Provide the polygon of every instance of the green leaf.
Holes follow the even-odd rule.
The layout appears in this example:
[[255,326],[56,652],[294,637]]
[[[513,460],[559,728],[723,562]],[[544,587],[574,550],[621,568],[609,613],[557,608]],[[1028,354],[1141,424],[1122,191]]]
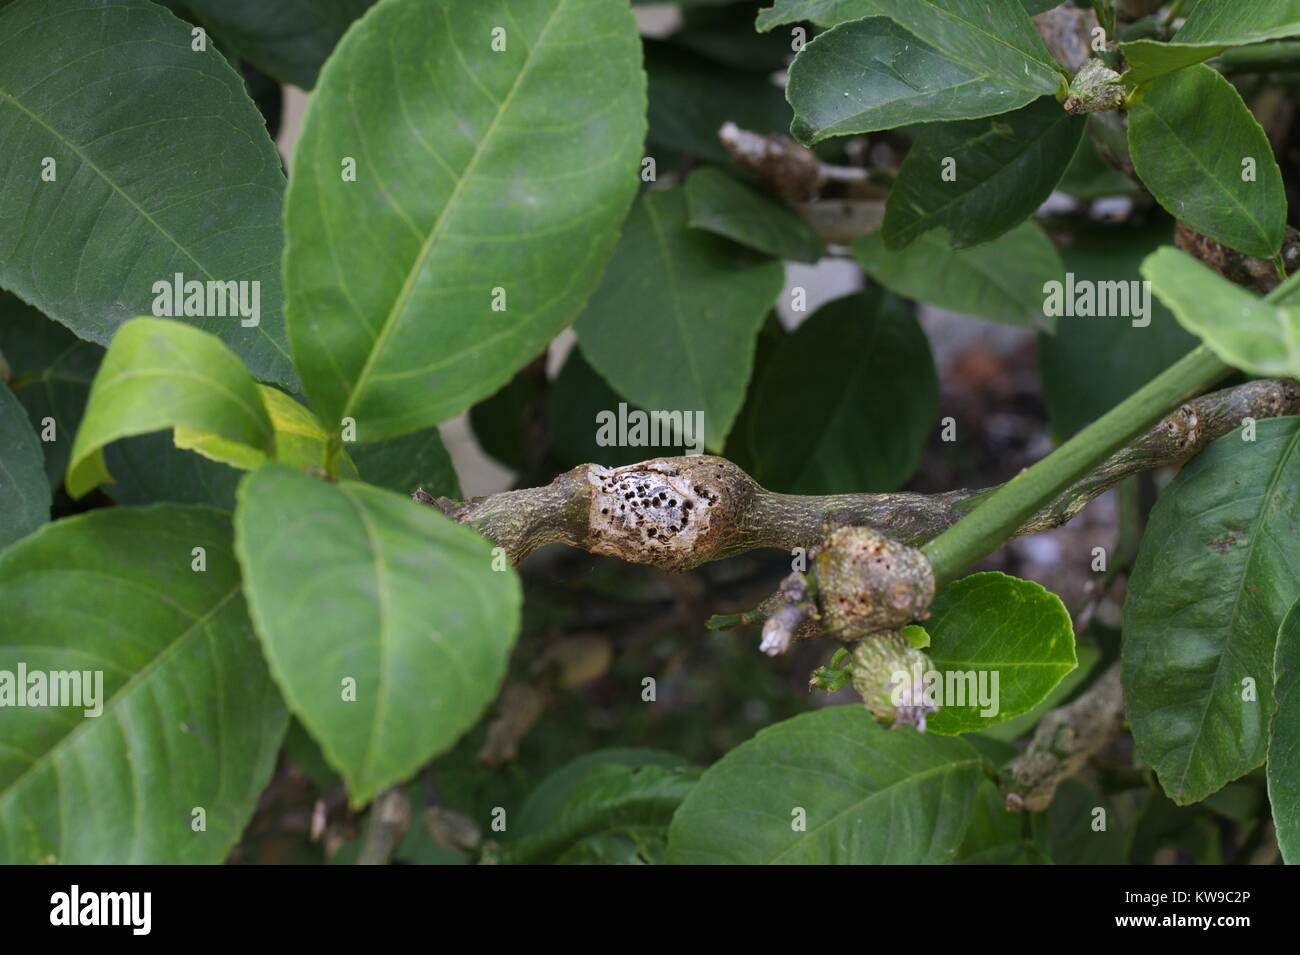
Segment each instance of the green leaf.
[[757,81],[752,72],[729,68],[674,44],[646,39],[644,43],[646,69],[648,76],[648,129],[647,152],[656,159],[657,169],[666,171],[687,157],[728,165],[730,156],[717,137],[720,127],[731,121],[744,129],[760,133],[785,133],[790,123],[789,108],[779,87],[765,80]]
[[632,840],[638,844],[656,846],[661,853],[674,813],[700,777],[702,770],[687,766],[599,764],[589,766],[545,828],[531,835],[512,841],[503,851],[502,862],[517,864],[538,864],[569,861],[576,858],[586,860],[586,852],[611,839]]
[[[266,668],[249,623],[233,553],[229,517],[208,509],[165,506],[146,509],[103,509],[53,523],[0,556],[0,671],[59,672],[103,674],[98,717],[83,715],[96,705],[5,708],[5,745],[0,748],[0,861],[11,863],[220,863],[239,838],[270,778],[287,724],[287,713]],[[196,832],[194,810],[204,809],[206,830]],[[195,571],[195,548],[203,548],[204,570]]]
[[807,146],[835,136],[891,129],[908,124],[984,117],[1019,108],[1040,97],[1037,90],[1011,92],[1002,81],[985,70],[967,67],[923,42],[885,17],[846,22],[818,36],[801,50],[790,67],[786,95],[795,115],[790,132]]
[[1047,712],[1065,703],[1085,682],[1101,658],[1101,652],[1093,641],[1076,642],[1075,649],[1078,666],[1064,677],[1039,704],[1019,716],[980,730],[981,735],[993,739],[1010,742],[1032,731]]
[[[844,22],[870,16],[878,16],[883,12],[873,0],[774,0],[773,5],[758,12],[756,27],[761,32],[766,32],[779,25],[807,21],[823,27],[831,27]],[[1021,5],[1031,16],[1057,6],[1062,0],[1020,0]]]
[[832,27],[843,22],[881,14],[872,0],[774,0],[773,6],[758,11],[756,27],[759,32],[767,32],[779,25],[807,21],[823,27]]
[[[1129,145],[1136,172],[1160,204],[1173,215],[1202,234],[1248,255],[1272,259],[1284,238],[1287,204],[1281,174],[1265,134],[1234,87],[1214,70],[1202,64],[1153,82],[1129,109]],[[1254,181],[1243,181],[1253,165]]]
[[1048,282],[1064,280],[1064,268],[1060,254],[1041,227],[1028,220],[994,240],[963,250],[952,249],[945,229],[927,233],[897,252],[888,248],[879,230],[853,242],[854,255],[876,281],[899,295],[956,312],[1014,326],[1054,330],[1055,319],[1044,314],[1044,287]]
[[495,570],[491,545],[477,534],[398,494],[350,482],[328,483],[274,464],[249,474],[240,485],[236,515],[237,547],[253,618],[273,673],[290,706],[347,781],[352,805],[362,806],[383,788],[406,778],[434,756],[448,749],[496,696],[519,624],[520,587],[512,569]]
[[348,27],[372,5],[376,0],[293,0],[268,3],[264,0],[163,0],[177,15],[202,26],[217,37],[224,46],[276,80],[310,90],[314,85],[320,68]]
[[688,766],[688,762],[680,756],[664,750],[645,748],[606,748],[583,754],[552,772],[532,789],[522,806],[510,816],[509,833],[514,840],[534,835],[552,826],[576,788],[594,767],[608,765],[630,768],[649,766],[676,768]]
[[[996,783],[989,779],[981,780],[972,809],[969,826],[962,844],[957,861],[965,865],[1045,864],[1051,861],[1046,852],[1045,833],[1037,832],[1041,828],[1040,817],[1009,811]],[[1007,758],[1014,756],[1013,749]]]
[[1230,47],[1300,34],[1300,2],[1296,0],[1270,0],[1264,3],[1200,2],[1192,8],[1183,25],[1168,44],[1145,40],[1121,44],[1120,49],[1132,67],[1125,77],[1133,85],[1144,83],[1215,56]]
[[274,431],[257,386],[243,365],[216,337],[183,324],[159,319],[140,318],[124,325],[107,352],[93,385],[85,414],[73,446],[67,477],[68,492],[77,499],[108,478],[102,459],[102,448],[116,439],[181,426],[217,434],[242,450],[249,466],[256,466],[266,454],[274,454]]
[[1221,438],[1187,464],[1157,501],[1141,544],[1124,607],[1123,669],[1125,708],[1140,758],[1154,768],[1166,793],[1179,805],[1198,801],[1265,761],[1268,719],[1274,708],[1272,671],[1278,627],[1300,592],[1300,417],[1291,417],[1259,421],[1252,441],[1244,440],[1242,429]]
[[882,236],[890,248],[902,248],[933,228],[947,227],[954,248],[964,248],[997,238],[1031,215],[1051,194],[1074,156],[1086,124],[1084,117],[1067,114],[1052,98],[1043,98],[1009,115],[927,126],[916,138],[903,164],[887,202]]
[[1182,326],[1199,337],[1225,362],[1254,375],[1300,378],[1300,308],[1268,303],[1225,279],[1185,253],[1171,247],[1164,247],[1148,258],[1142,266],[1142,273],[1151,282],[1153,291],[1171,310]]
[[104,459],[113,481],[102,489],[119,505],[140,506],[158,503],[203,504],[232,513],[235,507],[235,490],[244,472],[194,453],[176,448],[171,433],[157,432],[116,441],[104,449]]
[[634,209],[601,284],[575,328],[584,354],[593,367],[629,402],[648,410],[704,412],[707,447],[720,449],[742,404],[752,366],[755,336],[784,285],[784,271],[780,263],[759,257],[725,239],[688,227],[686,198],[682,188],[646,193]]
[[706,167],[691,174],[685,185],[689,226],[731,239],[747,247],[779,259],[815,263],[826,254],[824,246],[811,226],[788,206],[758,194],[718,169]]
[[[274,433],[274,459],[304,470],[325,468],[328,437],[312,413],[292,398],[269,386],[258,386],[258,393]],[[265,452],[202,429],[184,425],[177,425],[174,434],[176,448],[194,451],[212,460],[245,470],[259,467],[270,459]],[[357,474],[344,454],[340,465],[343,476],[355,478]]]
[[47,482],[52,490],[61,489],[75,433],[79,426],[93,380],[105,350],[92,343],[80,340],[63,326],[51,320],[7,293],[0,292],[0,356],[10,369],[9,387],[25,408],[33,428],[40,434],[53,422],[52,440],[41,440]]
[[[674,456],[702,448],[686,448],[685,418],[683,418],[682,444],[659,444],[603,443],[599,440],[603,415],[618,415],[620,403],[625,403],[591,367],[578,347],[569,354],[546,398],[546,418],[556,470],[563,470],[585,463],[594,463],[609,467],[617,467],[642,461],[655,456]],[[630,405],[627,409],[630,425],[632,413],[645,410]],[[702,438],[692,430],[691,438]],[[661,430],[659,439],[666,440]]]
[[[1138,816],[1147,793],[1145,789],[1122,792],[1102,792],[1080,777],[1064,780],[1054,795],[1046,816],[1052,861],[1059,865],[1120,865],[1130,863],[1130,846]],[[1097,808],[1104,810],[1105,829],[1093,828],[1103,818],[1096,813]]]
[[[1062,441],[1109,410],[1196,346],[1196,339],[1183,330],[1168,310],[1152,295],[1147,314],[1136,327],[1131,316],[1065,314],[1057,320],[1056,334],[1039,336],[1039,370],[1054,435]],[[1141,282],[1140,264],[1154,249],[1173,241],[1173,229],[1168,220],[1159,220],[1148,226],[1116,225],[1078,229],[1063,254],[1067,276],[1073,274],[1076,288],[1082,283]]]
[[877,289],[835,300],[821,308],[780,345],[757,385],[748,443],[753,454],[757,480],[773,490],[811,494],[895,490],[914,473],[937,415],[939,388],[928,341],[915,318],[911,305]]
[[1113,196],[1135,196],[1141,191],[1139,186],[1129,177],[1103,160],[1098,151],[1097,141],[1104,135],[1100,123],[1095,114],[1088,118],[1087,129],[1071,162],[1058,185],[1059,189],[1074,198],[1085,202]]
[[[1060,67],[1054,62],[1024,7],[1016,0],[871,0],[874,6],[905,29],[949,58],[969,68],[997,78],[1012,92],[1056,95],[1066,81]],[[1024,105],[1022,99],[1014,105]]]
[[1228,47],[1218,44],[1186,45],[1147,39],[1119,43],[1119,48],[1129,66],[1122,76],[1123,82],[1132,87],[1142,86],[1165,76],[1198,64],[1223,52]]
[[[531,364],[523,369],[505,386],[489,398],[476,404],[468,415],[476,441],[485,453],[508,468],[521,474],[529,470],[529,444],[535,434],[534,423],[539,405],[545,400],[549,386],[544,369]],[[565,422],[548,420],[547,424],[553,440],[556,431]]]
[[51,492],[45,476],[41,445],[23,406],[4,382],[0,379],[0,503],[0,551],[50,520]]
[[1059,597],[1033,582],[991,572],[970,575],[942,590],[932,604],[926,628],[932,638],[928,653],[936,670],[944,676],[940,710],[927,721],[929,731],[943,736],[983,730],[1033,709],[1077,666],[1072,620]]
[[349,446],[348,452],[363,482],[407,494],[419,487],[432,495],[460,499],[462,495],[457,473],[439,432],[436,427],[375,443]]
[[1241,45],[1300,34],[1300,0],[1270,0],[1266,3],[1227,3],[1198,0],[1174,38],[1178,43],[1219,43],[1227,45]]
[[681,27],[672,34],[668,42],[675,46],[691,50],[713,61],[732,68],[767,75],[786,69],[793,51],[791,38],[781,35],[764,35],[755,31],[753,6],[747,3],[736,3],[728,1],[725,5],[684,8]]
[[[500,0],[386,0],[350,29],[323,71],[297,145],[286,210],[288,241],[285,262],[290,340],[309,398],[328,429],[347,418],[355,418],[357,440],[367,442],[425,429],[493,393],[577,316],[600,277],[637,186],[645,108],[636,23],[627,6],[602,0],[542,0],[522,6]],[[505,28],[505,51],[493,52],[493,29]],[[355,182],[344,174],[348,157],[356,161]]]
[[[256,327],[244,327],[240,317],[186,317],[182,321],[218,335],[258,378],[292,387],[297,381],[288,356],[281,313],[281,206],[284,182],[280,158],[240,78],[216,51],[193,52],[189,26],[148,0],[122,0],[109,5],[61,0],[19,0],[0,10],[0,135],[6,153],[0,187],[0,283],[83,338],[105,345],[124,321],[153,311],[159,282],[171,286],[177,273],[187,281],[259,282],[260,317]],[[41,178],[51,158],[55,181]]]
[[808,864],[851,863],[937,863],[955,860],[982,775],[982,758],[965,741],[882,728],[862,706],[833,706],[772,725],[734,749],[706,771],[677,812],[669,832],[668,863]]
[[1268,793],[1283,859],[1289,864],[1300,864],[1300,600],[1285,617],[1279,632],[1274,663],[1274,691],[1277,707],[1270,724],[1267,760]]

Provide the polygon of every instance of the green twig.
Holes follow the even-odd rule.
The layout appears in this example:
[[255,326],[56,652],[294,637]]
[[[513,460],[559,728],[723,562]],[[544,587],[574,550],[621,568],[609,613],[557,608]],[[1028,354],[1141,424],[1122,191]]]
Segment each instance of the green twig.
[[[1057,497],[1064,489],[1173,408],[1226,377],[1233,370],[1202,344],[1052,453],[988,495],[981,503],[952,527],[921,548],[931,563],[939,587],[976,562],[991,553],[1013,536],[1026,518]],[[1299,270],[1265,296],[1265,301],[1280,305],[1300,289]]]
[[1200,346],[1042,460],[994,491],[984,502],[956,524],[922,547],[933,568],[937,584],[941,586],[976,562],[997,549],[1014,534],[1024,521],[1170,410],[1228,375],[1233,370],[1205,346]]

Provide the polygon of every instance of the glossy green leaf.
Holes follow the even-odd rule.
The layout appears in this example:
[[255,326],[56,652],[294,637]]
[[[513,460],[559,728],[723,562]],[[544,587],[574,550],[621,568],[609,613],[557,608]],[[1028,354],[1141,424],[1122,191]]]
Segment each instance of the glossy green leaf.
[[844,23],[816,37],[801,50],[789,70],[786,96],[795,114],[790,132],[802,143],[814,144],[830,137],[891,129],[905,125],[982,117],[1015,110],[1038,98],[1039,91],[1010,90],[1002,80],[983,69],[968,67],[933,48],[887,18],[877,17]]
[[352,22],[365,13],[375,0],[216,0],[163,0],[177,15],[202,26],[214,35],[225,48],[277,80],[307,89],[314,85],[321,66]]
[[[1087,775],[1081,774],[1077,777],[1064,780],[1055,793],[1045,819],[1052,862],[1058,865],[1122,865],[1130,862],[1130,847],[1147,792],[1143,789],[1114,792],[1100,791]],[[1105,811],[1104,817],[1097,813],[1098,808]],[[1105,825],[1100,829],[1095,827],[1103,820]]]
[[220,435],[240,450],[247,466],[254,466],[274,451],[274,430],[254,380],[237,358],[214,336],[177,322],[144,318],[124,324],[107,353],[93,384],[85,414],[72,449],[66,484],[72,497],[80,497],[108,477],[102,458],[103,447],[120,438],[181,426]]
[[779,25],[807,21],[823,27],[831,27],[844,22],[870,16],[878,16],[880,12],[872,0],[774,0],[772,6],[759,10],[756,21],[756,28],[761,32],[767,32]]
[[1230,47],[1300,34],[1300,2],[1296,0],[1274,0],[1246,3],[1230,0],[1204,1],[1192,6],[1183,25],[1168,43],[1145,40],[1121,44],[1120,49],[1132,67],[1125,77],[1132,84],[1143,83],[1210,58]]
[[[984,779],[980,784],[972,808],[969,825],[956,861],[964,865],[1044,864],[1051,861],[1047,853],[1046,840],[1039,817],[1024,813],[1009,812],[997,785],[992,779]],[[1007,759],[1016,755],[1013,749]]]
[[83,338],[106,345],[120,325],[135,316],[155,313],[155,283],[173,284],[178,273],[188,282],[257,282],[258,325],[245,327],[240,316],[181,319],[219,336],[258,378],[292,386],[296,380],[288,355],[281,313],[281,208],[284,180],[280,159],[240,78],[216,51],[193,52],[189,26],[148,0],[124,0],[107,5],[89,0],[19,0],[0,10],[0,141],[5,143],[5,162],[0,174],[0,283]]
[[928,232],[902,250],[889,250],[879,230],[853,242],[853,253],[873,279],[899,295],[949,310],[1013,326],[1053,330],[1057,321],[1044,313],[1045,283],[1064,280],[1064,269],[1060,255],[1042,228],[1030,220],[989,242],[961,250],[951,248],[945,229]]
[[[536,434],[535,423],[539,405],[545,401],[549,386],[544,369],[526,365],[509,383],[489,398],[476,404],[468,415],[476,441],[485,453],[511,470],[522,473],[529,469],[529,443]],[[562,421],[547,421],[548,430],[554,431],[562,425]]]
[[1272,258],[1280,247],[1285,231],[1287,204],[1281,174],[1265,134],[1234,87],[1214,70],[1202,64],[1153,82],[1129,109],[1129,145],[1136,172],[1157,200],[1170,213],[1199,232],[1247,255]]
[[1075,155],[1058,185],[1059,189],[1074,198],[1085,202],[1108,197],[1137,195],[1141,190],[1134,180],[1105,161],[1099,151],[1099,144],[1105,134],[1101,126],[1102,121],[1094,115],[1089,117],[1087,127]]
[[[575,348],[568,356],[546,398],[546,418],[555,470],[564,470],[587,462],[614,468],[659,456],[672,456],[703,450],[702,446],[686,447],[685,418],[680,444],[663,443],[655,444],[604,442],[601,426],[613,412],[616,422],[620,404],[626,405],[629,427],[632,423],[632,413],[645,410],[626,403],[587,362],[580,349]],[[693,433],[689,437],[700,439],[704,436]],[[660,442],[666,439],[660,431]],[[647,430],[646,441],[652,437]]]
[[853,863],[937,863],[955,860],[982,775],[981,756],[962,740],[882,728],[862,706],[846,705],[806,713],[764,729],[708,769],[674,816],[669,834],[668,863],[808,864]]
[[720,127],[728,121],[753,132],[778,134],[787,131],[790,121],[789,108],[779,87],[765,80],[756,80],[752,72],[730,68],[691,51],[666,42],[646,39],[644,43],[648,88],[648,123],[647,154],[656,160],[657,176],[668,171],[686,157],[722,164],[729,163],[729,155],[717,137]]
[[1065,82],[1063,73],[1046,48],[1026,10],[1018,0],[871,0],[880,13],[892,19],[905,29],[946,56],[970,69],[996,77],[1010,90],[1037,95],[1056,94]]
[[[270,386],[260,385],[258,393],[273,431],[273,450],[271,454],[200,428],[177,424],[174,433],[174,442],[177,448],[193,451],[209,459],[243,470],[253,469],[273,459],[303,470],[325,472],[327,464],[329,436],[312,413],[293,398]],[[337,477],[356,478],[357,472],[346,452],[340,452],[336,463]]]
[[684,758],[668,751],[648,748],[615,748],[597,750],[583,754],[552,772],[530,790],[527,798],[518,811],[511,814],[508,832],[512,838],[517,839],[537,834],[553,824],[577,787],[593,768],[598,766],[615,765],[627,768],[650,766],[666,768],[677,768],[689,765]]
[[50,519],[51,491],[45,476],[41,444],[31,425],[26,410],[6,384],[0,379],[0,503],[0,550],[25,536]]
[[704,412],[707,447],[720,449],[740,408],[752,367],[755,336],[783,287],[783,266],[712,234],[689,228],[686,196],[683,189],[648,192],[635,207],[600,286],[575,328],[584,354],[593,367],[631,403],[651,411]]
[[1172,247],[1164,247],[1151,256],[1143,264],[1142,273],[1151,282],[1153,291],[1171,310],[1182,326],[1199,337],[1226,363],[1258,376],[1300,378],[1300,307],[1275,305],[1267,302],[1225,279],[1190,256]]
[[689,226],[728,238],[756,251],[784,260],[814,263],[826,254],[824,246],[811,226],[788,206],[759,194],[718,169],[707,167],[692,173],[685,185]]
[[926,627],[932,641],[927,653],[944,680],[939,712],[927,719],[927,731],[942,735],[980,731],[1026,712],[1038,705],[1077,664],[1071,619],[1059,597],[1033,582],[993,572],[970,575],[941,590],[932,605]]
[[1283,858],[1288,864],[1300,864],[1300,602],[1296,602],[1279,629],[1274,665],[1274,694],[1277,707],[1270,722],[1267,760],[1268,792],[1279,844]]
[[927,126],[917,137],[902,165],[886,206],[882,237],[890,248],[902,248],[933,228],[948,228],[954,248],[964,248],[999,237],[1032,214],[1053,191],[1073,158],[1086,125],[1084,117],[1067,114],[1053,98],[1043,98],[1013,113],[996,117]]
[[369,484],[408,494],[420,487],[431,495],[458,499],[463,497],[454,465],[437,429],[432,428],[400,437],[369,444],[350,445],[347,449],[361,480]]
[[235,507],[235,491],[244,471],[176,447],[171,432],[157,432],[115,441],[104,449],[104,460],[113,481],[101,489],[118,504],[140,506],[158,503],[202,504],[232,513]]
[[[870,16],[878,16],[883,12],[873,0],[773,0],[773,6],[759,10],[756,25],[759,31],[766,32],[779,25],[807,21],[823,27],[831,27],[844,22]],[[1059,5],[1062,0],[1019,0],[1022,6],[1031,16]]]
[[587,854],[593,850],[606,851],[600,844],[612,840],[634,843],[637,848],[648,846],[661,854],[674,813],[700,777],[701,770],[690,766],[626,765],[605,762],[590,766],[569,793],[567,798],[545,827],[535,833],[511,842],[503,852],[502,861],[515,864],[537,864],[573,861],[588,861]]
[[9,387],[26,410],[34,430],[45,436],[41,443],[47,480],[52,491],[62,487],[72,445],[90,392],[91,384],[105,351],[100,346],[79,339],[65,327],[51,320],[13,296],[0,292],[0,356],[10,371]]
[[[1039,337],[1039,364],[1043,393],[1055,437],[1064,440],[1109,410],[1198,344],[1154,295],[1150,296],[1145,316],[1065,314],[1058,319],[1055,335]],[[1145,226],[1097,226],[1077,230],[1063,254],[1067,275],[1073,275],[1077,290],[1085,283],[1141,282],[1140,264],[1155,248],[1173,241],[1173,229],[1167,219]],[[1141,285],[1128,287],[1143,295]]]
[[1129,68],[1122,74],[1123,82],[1134,87],[1149,83],[1160,78],[1203,62],[1219,54],[1228,47],[1221,44],[1180,44],[1147,39],[1140,39],[1118,44]]
[[690,50],[722,65],[762,75],[768,75],[786,68],[793,53],[791,38],[781,34],[765,35],[754,30],[754,8],[750,4],[729,2],[725,4],[688,7],[683,9],[682,25],[668,39],[672,45]]
[[938,384],[929,344],[909,304],[877,289],[831,301],[806,320],[778,349],[757,385],[748,443],[754,456],[757,481],[777,491],[816,494],[895,490],[914,473],[938,412]]
[[1199,0],[1189,11],[1184,23],[1173,39],[1180,43],[1221,43],[1227,45],[1241,45],[1300,34],[1300,0],[1271,0],[1261,3],[1212,2],[1211,0]]
[[983,737],[1010,742],[1032,731],[1043,716],[1052,709],[1065,703],[1085,682],[1101,658],[1101,652],[1094,641],[1076,642],[1075,649],[1078,666],[1064,677],[1041,702],[1025,713],[994,725],[985,727],[979,731]]
[[[75,672],[86,690],[102,689],[78,706],[4,708],[4,746],[0,748],[0,861],[30,863],[221,863],[241,834],[269,780],[287,724],[287,712],[271,679],[249,622],[232,548],[229,517],[205,508],[164,507],[103,509],[53,523],[0,556],[0,672]],[[195,569],[200,547],[204,569]]]
[[1154,768],[1165,791],[1179,805],[1198,801],[1264,762],[1269,718],[1274,709],[1272,669],[1279,625],[1300,594],[1300,417],[1258,421],[1253,442],[1239,430],[1221,438],[1187,464],[1162,495],[1153,509],[1132,575],[1124,607],[1123,669],[1125,710],[1140,758]]
[[329,483],[274,464],[249,474],[240,485],[236,516],[237,548],[253,618],[273,673],[290,706],[347,781],[353,806],[365,804],[382,788],[406,778],[434,756],[448,749],[496,696],[519,624],[520,588],[513,569],[495,570],[491,544],[476,534],[399,494],[351,482]]
[[[595,0],[542,0],[522,6],[500,0],[386,0],[350,30],[322,72],[297,145],[286,211],[288,242],[285,261],[290,339],[308,396],[327,428],[353,417],[358,441],[367,442],[423,429],[456,414],[495,391],[578,315],[605,267],[638,182],[645,108],[636,22],[626,5]],[[504,28],[505,51],[493,52],[493,30]],[[348,160],[355,160],[355,181],[347,174]]]

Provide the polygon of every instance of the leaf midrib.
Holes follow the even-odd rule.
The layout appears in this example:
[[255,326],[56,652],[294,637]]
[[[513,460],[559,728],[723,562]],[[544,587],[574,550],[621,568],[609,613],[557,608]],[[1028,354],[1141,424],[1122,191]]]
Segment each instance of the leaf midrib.
[[[28,108],[11,93],[0,88],[0,99],[6,100],[75,154],[90,169],[162,236],[195,265],[207,279],[216,281],[215,276],[200,262],[195,258],[192,252],[155,219],[112,178],[91,159],[82,149]],[[292,360],[287,350],[261,327],[259,322],[259,332],[292,367]]]
[[939,775],[962,768],[969,765],[978,767],[980,763],[978,758],[950,762],[929,768],[918,773],[906,776],[879,789],[871,791],[866,796],[851,803],[824,822],[805,832],[804,837],[766,861],[766,864],[775,864],[783,857],[805,846],[814,834],[831,826],[846,815],[858,812],[872,802],[898,788],[907,786],[932,776]]
[[[1022,61],[1031,62],[1041,69],[1052,69],[1047,64],[980,26],[938,6],[933,0],[919,0],[939,17],[950,22],[959,24],[986,39],[1013,52]],[[981,65],[971,63],[957,57],[949,50],[943,50],[928,41],[921,39],[950,59],[974,71],[988,71]],[[1040,95],[1048,95],[1049,91],[1036,87],[1013,84],[1008,74],[991,74],[1013,88],[1036,92]],[[916,36],[911,26],[895,20],[899,26]],[[1019,11],[1024,12],[1022,6]]]
[[534,42],[529,48],[523,64],[461,175],[422,245],[392,306],[384,318],[379,334],[369,352],[363,367],[345,401],[341,417],[350,417],[358,397],[364,393],[365,387],[410,297],[437,240],[441,235],[452,213],[456,209],[466,183],[470,181],[493,138],[502,119],[509,111],[524,79],[531,70],[537,51],[543,48],[548,32],[569,0],[558,0]]
[[1239,210],[1241,215],[1257,233],[1263,243],[1268,244],[1269,240],[1260,223],[1249,208],[1244,205],[1231,190],[1226,189],[1205,165],[1200,160],[1195,151],[1189,148],[1173,126],[1168,123],[1160,112],[1151,107],[1148,102],[1147,114],[1154,120],[1159,122],[1169,134],[1180,150],[1191,162],[1205,179],[1210,182],[1218,193],[1228,198],[1232,206]]
[[1246,584],[1256,557],[1256,546],[1262,536],[1260,532],[1265,516],[1271,509],[1269,501],[1274,492],[1291,456],[1300,445],[1300,427],[1296,427],[1287,446],[1279,456],[1278,463],[1262,496],[1260,510],[1252,524],[1246,547],[1247,551],[1240,581],[1237,585],[1231,612],[1228,616],[1229,626],[1228,636],[1223,645],[1223,652],[1219,654],[1209,692],[1205,696],[1195,735],[1189,749],[1188,756],[1178,781],[1177,792],[1181,795],[1186,792],[1187,779],[1196,753],[1202,745],[1206,718],[1222,677],[1224,661],[1229,655],[1229,648],[1234,636],[1238,635],[1237,620],[1241,600],[1247,589]]
[[241,592],[241,586],[237,583],[202,616],[192,618],[190,624],[129,678],[110,699],[106,701],[99,716],[94,718],[84,718],[70,731],[58,739],[47,749],[26,769],[0,791],[0,804],[4,803],[17,793],[29,776],[51,764],[56,755],[69,746],[77,739],[107,717],[123,699],[128,699],[135,688],[159,669],[186,646],[190,638],[211,620],[235,597]]

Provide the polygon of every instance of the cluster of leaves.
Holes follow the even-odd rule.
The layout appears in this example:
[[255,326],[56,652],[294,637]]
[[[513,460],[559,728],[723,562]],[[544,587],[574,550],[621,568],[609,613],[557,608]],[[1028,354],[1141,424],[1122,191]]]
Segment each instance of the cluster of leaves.
[[[1300,33],[1296,4],[1232,5],[1201,0],[1171,43],[1142,39],[1107,50],[1129,63],[1126,139],[1107,119],[1087,121],[1061,108],[1070,79],[1042,45],[1029,16],[1054,5],[1040,0],[780,0],[760,12],[753,3],[686,2],[682,28],[664,40],[641,39],[630,7],[609,0],[329,0],[310,5],[167,0],[0,0],[0,670],[102,669],[104,714],[83,720],[78,709],[6,708],[0,749],[0,860],[223,861],[248,822],[282,751],[361,807],[433,762],[448,801],[484,822],[485,795],[500,783],[464,756],[504,678],[521,627],[521,581],[482,538],[405,495],[420,485],[434,494],[459,495],[436,425],[467,410],[488,450],[521,470],[644,457],[643,449],[596,447],[592,411],[616,406],[704,411],[705,441],[773,488],[805,494],[901,488],[913,476],[935,420],[940,390],[917,301],[1041,331],[1044,389],[1056,432],[1069,435],[1201,340],[1247,374],[1300,376],[1295,307],[1258,299],[1171,249],[1167,219],[1148,228],[1082,230],[1064,253],[1030,216],[1057,188],[1082,197],[1144,191],[1185,224],[1241,253],[1272,259],[1283,241],[1287,204],[1273,150],[1234,86],[1203,61],[1244,43]],[[1173,805],[1218,799],[1213,811],[1257,829],[1264,799],[1256,776],[1268,755],[1267,782],[1283,852],[1300,853],[1300,420],[1263,422],[1255,441],[1229,435],[1196,460],[1159,498],[1133,572],[1123,631],[1126,703],[1139,758],[1156,771],[1163,794],[1146,784],[1097,792],[1072,782],[1047,815],[1012,817],[1003,811],[992,773],[1048,707],[1081,691],[1099,660],[1056,596],[1020,579],[978,574],[943,591],[928,622],[929,654],[939,670],[998,670],[1001,707],[944,708],[926,735],[878,728],[861,707],[828,707],[769,726],[706,769],[659,750],[599,750],[547,777],[516,811],[498,856],[505,861],[1111,861],[1150,858],[1158,845],[1215,843],[1204,817]],[[725,121],[766,134],[788,128],[836,158],[834,137],[881,132],[911,142],[885,203],[882,228],[853,242],[852,255],[877,283],[825,306],[788,334],[769,317],[784,285],[783,261],[811,262],[835,251],[795,211],[757,191],[717,141]],[[1164,305],[1150,327],[1061,321],[1043,314],[1045,282],[1148,277]],[[155,282],[186,279],[260,282],[260,321],[245,327],[236,317],[136,318],[154,313]],[[315,86],[288,176],[254,100],[257,83]],[[777,26],[809,22],[825,29],[789,65],[788,104],[767,77],[788,62]],[[527,370],[563,328],[579,342],[553,384]],[[525,416],[540,403],[551,422],[544,462],[527,459]],[[1080,843],[1093,806],[1126,821],[1105,839]],[[1099,167],[1098,149],[1124,152],[1141,183]],[[398,858],[446,860],[437,845],[406,845]]]

